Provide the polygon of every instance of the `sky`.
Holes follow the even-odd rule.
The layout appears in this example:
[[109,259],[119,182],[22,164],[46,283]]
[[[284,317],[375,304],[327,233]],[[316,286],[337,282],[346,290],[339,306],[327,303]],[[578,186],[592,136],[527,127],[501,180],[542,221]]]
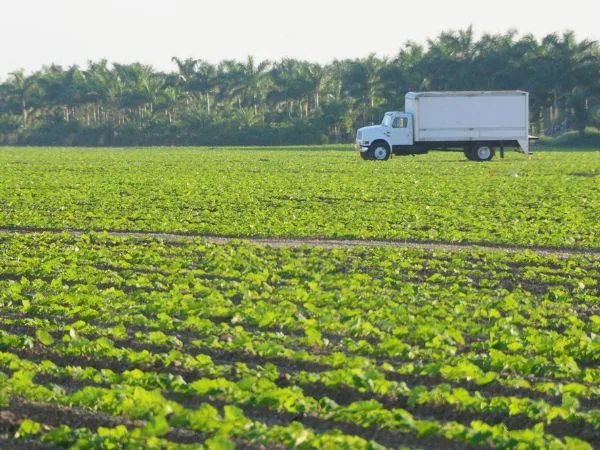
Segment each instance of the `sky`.
[[176,67],[171,57],[202,59],[214,63],[226,59],[245,60],[249,54],[257,60],[277,60],[288,57],[324,64],[337,59],[366,57],[372,52],[381,57],[393,57],[408,40],[424,44],[444,31],[465,29],[472,24],[476,39],[485,33],[504,33],[513,28],[521,35],[530,33],[539,38],[554,32],[574,31],[577,39],[600,40],[600,29],[596,15],[590,11],[590,0],[574,0],[558,3],[546,0],[507,0],[490,2],[473,0],[431,1],[423,0],[402,1],[398,0],[373,1],[335,0],[4,0],[0,0],[0,81],[4,81],[10,72],[22,67],[28,74],[54,62],[66,68],[75,64],[86,68],[88,60],[97,61],[105,57],[109,62],[127,63],[140,62],[164,71],[174,71]]

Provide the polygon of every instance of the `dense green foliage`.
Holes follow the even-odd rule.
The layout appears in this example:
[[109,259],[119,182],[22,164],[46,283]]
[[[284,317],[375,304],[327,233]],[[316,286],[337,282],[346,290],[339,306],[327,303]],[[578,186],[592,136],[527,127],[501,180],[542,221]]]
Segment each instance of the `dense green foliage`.
[[255,448],[365,448],[409,446],[427,448],[475,447],[588,449],[600,439],[600,371],[599,260],[582,257],[563,259],[489,251],[455,252],[367,248],[325,250],[313,247],[274,249],[241,242],[218,246],[195,240],[165,241],[87,234],[78,237],[67,234],[0,235],[0,405],[2,422],[13,419],[9,434],[0,435],[0,446],[16,437],[22,445],[35,442],[82,448],[186,448],[191,441],[208,449],[227,449],[255,444]]
[[590,150],[595,151],[600,149],[600,130],[593,127],[587,127],[585,130],[585,134],[575,131],[568,132],[552,137],[543,137],[537,142],[536,146],[545,149],[562,151],[575,148],[590,151]]
[[530,92],[532,131],[537,134],[556,134],[572,129],[582,133],[587,125],[600,126],[600,48],[596,42],[576,39],[573,33],[551,34],[539,40],[530,35],[519,36],[513,31],[498,35],[485,34],[477,41],[470,28],[454,32],[444,32],[424,45],[408,42],[393,58],[380,58],[374,55],[354,60],[337,60],[325,65],[291,59],[256,62],[251,56],[244,62],[226,60],[216,64],[190,58],[182,60],[174,58],[176,71],[162,74],[143,64],[111,64],[106,61],[93,61],[85,68],[74,66],[67,68],[52,65],[32,74],[16,71],[0,84],[0,144],[113,146],[134,145],[215,145],[314,144],[350,141],[357,127],[379,121],[383,111],[402,109],[405,92],[428,90],[491,90],[522,89]]
[[386,163],[376,164],[363,162],[348,146],[283,149],[212,149],[202,148],[114,150],[58,149],[0,149],[0,222],[3,227],[22,228],[188,232],[241,236],[311,236],[475,242],[600,248],[600,154],[591,152],[551,153],[538,152],[533,156],[512,153],[486,164],[468,162],[461,153],[435,153],[414,157],[395,157]]

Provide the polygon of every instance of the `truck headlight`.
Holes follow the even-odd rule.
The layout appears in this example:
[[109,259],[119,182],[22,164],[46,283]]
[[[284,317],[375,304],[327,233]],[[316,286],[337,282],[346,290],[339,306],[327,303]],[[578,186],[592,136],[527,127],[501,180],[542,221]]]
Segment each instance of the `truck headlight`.
[[362,145],[369,145],[370,143],[370,141],[368,140],[364,140],[360,142]]

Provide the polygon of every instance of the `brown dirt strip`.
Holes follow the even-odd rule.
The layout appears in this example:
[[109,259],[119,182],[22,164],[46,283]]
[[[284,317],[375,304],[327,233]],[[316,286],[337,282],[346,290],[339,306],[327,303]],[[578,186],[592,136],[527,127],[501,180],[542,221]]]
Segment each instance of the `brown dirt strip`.
[[[519,290],[529,292],[534,295],[544,295],[552,289],[561,288],[571,295],[578,287],[578,279],[587,278],[597,279],[597,277],[581,274],[569,275],[569,279],[565,278],[563,282],[542,282],[526,280],[518,280],[516,275],[509,278],[503,278],[496,282],[491,282],[484,275],[470,275],[470,280],[439,280],[434,283],[437,287],[445,286],[450,287],[455,285],[466,286],[482,291],[494,291],[500,289],[504,289],[511,292]],[[121,285],[106,283],[95,284],[98,289],[108,289],[113,287],[127,293],[132,293],[137,291],[146,292],[166,292],[171,289],[169,285],[163,287],[155,286],[136,286],[128,284]],[[33,275],[29,273],[0,273],[0,281],[13,281],[18,282],[24,277],[33,277],[50,284],[55,278],[45,276]],[[429,276],[427,273],[414,276],[398,275],[398,281],[409,283],[424,283],[433,284],[426,279],[437,272],[430,271]],[[194,277],[201,279],[231,281],[236,281],[235,277],[222,277],[211,275],[201,274]],[[87,284],[82,280],[61,280],[62,284],[72,287]],[[214,286],[216,290],[226,291],[226,287]],[[277,287],[285,286],[285,282],[279,281]],[[487,285],[482,286],[481,280],[486,280]],[[149,271],[138,271],[142,273],[149,273]],[[124,273],[124,268],[117,272]],[[373,279],[379,276],[374,274]],[[370,274],[366,270],[364,274]]]
[[[386,408],[402,408],[407,410],[418,419],[454,421],[467,426],[474,420],[481,419],[492,425],[502,423],[512,430],[534,427],[537,422],[523,415],[508,416],[500,412],[477,413],[471,410],[460,410],[451,405],[422,404],[412,407],[405,398],[359,392],[351,388],[342,386],[329,387],[319,383],[299,385],[306,394],[316,398],[327,396],[341,405],[347,405],[354,401],[376,399]],[[400,439],[403,444],[418,442],[424,444],[421,440],[413,441],[415,437],[410,433],[392,430],[390,435],[382,436],[375,430],[363,429],[362,433],[357,431],[352,423],[311,416],[297,415],[274,411],[262,406],[238,405],[242,407],[249,418],[270,425],[287,425],[294,421],[299,421],[319,432],[324,432],[336,427],[349,434],[356,434],[366,439],[373,439],[376,435],[380,439]],[[558,437],[573,436],[592,442],[600,440],[600,431],[591,424],[581,420],[567,421],[559,418],[553,420],[551,424],[546,424],[546,432]],[[209,396],[197,396],[163,390],[163,395],[168,399],[177,402],[187,408],[194,409],[202,403],[210,403],[216,407],[221,408],[231,402]],[[44,385],[52,383],[58,384],[70,394],[87,386],[111,387],[109,385],[86,380],[76,380],[69,377],[58,377],[50,375],[36,375],[35,382]],[[177,442],[188,442],[187,430],[172,430],[168,439]],[[111,420],[116,419],[130,428],[130,420],[108,416]],[[286,379],[281,377],[277,384],[283,387],[289,386]],[[78,408],[69,408],[71,412],[77,416],[81,415]],[[142,421],[136,421],[138,426],[144,425]],[[47,405],[54,409],[57,405]],[[103,426],[113,426],[116,424],[107,424]]]
[[[14,427],[15,431],[25,418],[51,426],[58,426],[66,424],[73,428],[86,428],[93,431],[100,427],[114,427],[118,425],[124,425],[130,429],[144,426],[146,422],[142,420],[132,420],[128,418],[119,416],[113,416],[100,412],[74,407],[68,407],[52,404],[25,400],[20,398],[11,398],[8,408],[1,410],[3,421],[6,425]],[[211,435],[204,435],[190,430],[179,428],[174,428],[164,437],[169,441],[181,443],[201,443]]]
[[[49,348],[35,345],[33,348],[13,349],[7,350],[21,358],[33,361],[38,363],[44,360],[48,360],[59,366],[67,366],[92,367],[97,370],[108,369],[121,373],[127,370],[138,369],[158,373],[180,375],[189,381],[201,378],[214,378],[211,374],[195,368],[179,367],[171,365],[167,367],[158,361],[150,364],[143,364],[103,357],[99,360],[90,355],[82,356],[69,356],[61,355]],[[536,400],[543,400],[552,405],[559,405],[562,400],[562,396],[557,396],[527,388],[507,386],[497,381],[484,385],[478,385],[472,381],[462,380],[448,380],[438,376],[411,374],[402,374],[386,371],[384,376],[391,381],[403,382],[410,386],[422,385],[428,388],[433,388],[442,384],[447,384],[454,388],[460,387],[473,392],[478,392],[485,397],[504,396],[513,396],[526,397]],[[215,364],[223,365],[236,363],[240,361],[244,362],[250,367],[263,366],[268,362],[278,365],[283,378],[301,371],[314,372],[332,371],[332,367],[312,362],[296,361],[278,357],[269,358],[241,353],[234,354],[222,351],[207,351],[203,353],[209,355]],[[596,399],[579,398],[582,409],[594,408]],[[158,348],[142,344],[135,347],[153,351],[160,350],[164,352],[169,351],[168,347]],[[229,379],[237,379],[238,375],[233,366]]]
[[[280,356],[252,354],[239,349],[219,349],[194,345],[189,337],[180,334],[176,337],[183,341],[184,348],[192,346],[192,351],[185,352],[194,357],[198,355],[209,355],[215,364],[234,364],[238,362],[248,363],[250,367],[271,363],[276,365],[285,371],[296,372],[303,370],[314,372],[321,372],[333,369],[334,367],[324,362],[300,360],[296,360]],[[165,354],[174,349],[183,350],[182,348],[172,346],[168,344],[158,344],[140,341],[130,335],[126,338],[113,341],[115,348],[128,349],[135,351],[147,351],[153,354]],[[37,328],[33,325],[25,324],[8,324],[0,322],[0,329],[13,334],[28,334],[33,336]],[[595,383],[571,378],[552,379],[541,376],[528,375],[529,382],[560,382],[564,383],[573,382],[589,386]],[[349,352],[343,352],[349,356],[362,356],[380,364],[384,362],[389,362],[396,365],[405,364],[405,360],[375,355],[360,355]],[[422,378],[418,375],[400,374],[394,371],[385,371],[386,375],[390,380],[407,382],[406,376],[410,379],[414,377]],[[426,379],[435,379],[434,385],[445,383],[457,384],[460,388],[470,386],[471,382],[461,381],[451,382],[438,376],[425,376]],[[56,341],[60,341],[67,330],[48,332]],[[596,368],[599,361],[589,362],[577,361],[582,368]],[[15,352],[35,349],[49,351],[46,347],[36,346],[32,348],[11,349]],[[101,336],[94,333],[86,333],[81,335],[93,339]],[[504,388],[521,392],[523,388],[504,386]],[[286,347],[302,350],[307,350],[307,348],[289,345]],[[485,390],[484,386],[496,385],[497,381],[477,388]],[[321,352],[313,351],[313,354],[325,355],[329,352]],[[533,390],[539,395],[546,395]],[[154,362],[153,366],[159,367]],[[168,367],[165,372],[170,372]],[[176,368],[170,367],[171,371]]]
[[[429,436],[420,438],[413,432],[382,429],[376,426],[365,427],[349,422],[332,420],[313,416],[273,411],[263,407],[243,407],[246,417],[271,427],[275,425],[286,426],[297,421],[321,434],[337,428],[347,435],[359,436],[366,440],[376,440],[379,444],[391,447],[407,445],[430,449],[452,449],[467,448],[464,444],[449,440],[441,436]],[[74,407],[67,407],[55,404],[29,401],[18,398],[12,398],[8,408],[0,409],[0,425],[4,425],[10,431],[16,431],[21,421],[26,418],[52,426],[68,425],[74,428],[86,428],[95,431],[99,426],[108,427],[124,425],[129,429],[146,425],[144,420],[134,420],[121,416],[111,416],[105,413]],[[183,428],[173,428],[164,438],[172,442],[193,444],[202,442],[211,436]],[[225,405],[231,403],[207,397],[191,397],[173,394],[166,397],[171,400],[179,402],[183,406],[193,409],[203,403],[209,403],[220,409]],[[258,450],[282,450],[284,446],[255,444],[236,440],[236,448]],[[181,402],[182,398],[188,401]]]
[[[55,446],[38,442],[32,440],[16,439],[0,434],[0,449],[5,450],[53,450],[64,449],[64,447]],[[2,427],[2,423],[0,423],[0,428]]]
[[[220,365],[229,365],[244,361],[250,367],[263,366],[268,363],[276,364],[283,373],[295,373],[301,371],[322,372],[334,369],[330,364],[314,361],[294,360],[286,357],[251,354],[241,350],[207,348],[194,346],[192,351],[187,353],[193,356],[201,354],[210,356],[213,362]],[[543,399],[552,404],[560,404],[561,396],[555,396],[532,389],[505,385],[497,380],[482,386],[466,380],[449,380],[439,376],[408,374],[401,374],[394,371],[385,371],[386,378],[393,381],[404,382],[411,386],[422,384],[428,387],[434,387],[443,383],[478,391],[484,395],[515,395],[524,396],[534,399]],[[112,366],[123,369],[124,361],[113,361],[111,367],[107,367],[108,357],[97,360],[88,355],[79,357],[60,355],[51,348],[37,345],[31,348],[16,348],[9,350],[21,357],[38,360],[44,359],[40,354],[45,354],[50,359],[56,358],[71,361],[69,365],[74,365],[74,360],[81,360],[82,365],[87,365],[100,369],[106,367],[114,370]],[[128,349],[135,351],[147,351],[153,354],[166,354],[175,347],[165,345],[142,342],[132,337],[114,341],[115,348]],[[173,366],[163,367],[159,360],[151,364],[137,367],[162,373],[174,373],[188,377],[208,377],[200,370]],[[32,325],[0,323],[0,329],[15,334],[34,334],[36,327]],[[531,382],[574,382],[586,385],[594,385],[594,383],[576,379],[565,379],[555,380],[531,375],[527,378]],[[403,360],[375,356],[369,358],[379,362],[391,362],[395,364],[402,364]],[[177,337],[184,341],[184,347],[192,346],[190,336],[180,335]],[[62,338],[63,332],[55,331],[49,333],[58,341]],[[582,404],[594,403],[593,399],[580,398]],[[591,364],[581,363],[582,367],[597,367],[597,361]],[[88,334],[88,338],[96,336]]]
[[[75,407],[68,407],[47,403],[29,401],[18,398],[12,398],[8,408],[0,409],[0,427],[14,433],[24,419],[29,419],[52,426],[68,425],[74,428],[86,428],[95,431],[99,426],[112,427],[123,424],[129,429],[144,426],[145,420],[133,420],[120,416],[111,416],[101,412]],[[270,426],[277,425],[288,425],[295,421],[301,422],[318,433],[331,431],[336,428],[347,434],[359,436],[368,440],[375,439],[384,445],[418,445],[433,449],[441,449],[464,448],[462,445],[440,436],[419,438],[415,434],[394,430],[382,430],[375,426],[364,428],[356,424],[300,415],[272,411],[262,407],[245,407],[244,411],[247,417]],[[165,438],[173,442],[182,443],[200,443],[210,436],[201,434],[184,428],[172,428]],[[188,398],[187,407],[194,407],[207,401],[219,408],[228,403],[213,399],[196,397],[186,397],[179,395],[172,395],[178,399]],[[277,450],[284,448],[277,445],[262,445],[236,440],[236,448],[245,449]],[[13,441],[16,447],[24,442]],[[50,448],[35,446],[31,448]]]
[[[531,428],[539,422],[522,414],[509,415],[505,412],[490,412],[480,413],[469,409],[461,410],[454,405],[429,403],[414,405],[410,405],[406,397],[394,397],[358,391],[344,386],[329,387],[320,383],[298,385],[306,394],[318,400],[326,396],[344,407],[355,401],[376,400],[387,409],[399,408],[406,409],[417,419],[437,420],[445,422],[452,421],[468,426],[474,420],[482,420],[491,425],[503,424],[510,430]],[[600,441],[600,430],[583,420],[573,420],[569,422],[559,418],[546,425],[546,431],[556,437],[575,436],[588,441]],[[162,390],[162,395],[166,398],[177,402],[186,408],[195,409],[203,403],[210,403],[216,407],[221,408],[231,402],[207,396],[188,395],[167,390]],[[278,423],[277,420],[287,416],[289,421],[300,420],[292,414],[276,411],[262,406],[236,405],[243,409],[248,417],[270,425],[287,423]],[[77,380],[67,377],[57,377],[49,375],[36,375],[35,382],[42,385],[57,384],[70,393],[77,391],[87,386],[96,386],[110,388],[110,385],[88,381]],[[348,426],[348,422],[333,421],[312,416],[312,427],[319,431],[327,431],[327,429]],[[277,384],[281,387],[291,386],[282,376]]]
[[[146,420],[132,420],[123,416],[111,416],[105,413],[74,407],[69,407],[48,403],[30,401],[19,398],[12,398],[8,407],[0,409],[0,430],[4,429],[10,433],[14,433],[18,428],[23,420],[28,419],[54,427],[66,424],[73,428],[86,428],[94,432],[98,427],[114,427],[118,425],[124,425],[129,429],[145,426]],[[199,444],[212,436],[184,428],[172,427],[169,432],[162,437],[171,442],[183,444]],[[0,448],[4,449],[8,448],[23,449],[31,448],[40,449],[60,448],[31,441],[14,440],[9,438],[4,441],[0,440]],[[239,439],[235,439],[236,449],[251,450],[284,450],[283,446],[275,444],[271,445],[247,442]]]
[[600,249],[588,248],[515,245],[480,242],[461,243],[438,241],[398,240],[356,239],[338,239],[323,237],[271,237],[249,236],[225,236],[195,233],[173,233],[150,231],[104,230],[86,230],[50,228],[5,228],[0,228],[0,232],[17,234],[62,233],[66,232],[77,236],[88,232],[107,233],[112,236],[121,237],[134,237],[139,238],[148,237],[162,239],[166,241],[177,241],[200,238],[209,243],[222,245],[235,241],[246,241],[254,244],[272,247],[292,247],[313,246],[322,247],[327,249],[365,247],[382,247],[413,248],[429,250],[455,251],[476,250],[502,251],[512,253],[530,251],[542,256],[552,256],[565,259],[577,255],[589,255],[600,260]]
[[[244,413],[251,420],[260,422],[269,426],[288,426],[294,422],[298,422],[311,429],[316,433],[324,433],[336,429],[347,435],[358,436],[368,441],[373,441],[388,448],[419,448],[427,450],[446,450],[474,448],[474,446],[452,440],[440,435],[418,436],[415,432],[384,428],[374,425],[364,427],[355,423],[342,420],[334,420],[312,414],[282,412],[270,410],[266,407],[260,406],[242,406]],[[205,398],[177,394],[173,394],[166,397],[183,405],[187,408],[193,409],[199,404],[206,402]],[[211,400],[212,405],[228,403],[223,401]]]

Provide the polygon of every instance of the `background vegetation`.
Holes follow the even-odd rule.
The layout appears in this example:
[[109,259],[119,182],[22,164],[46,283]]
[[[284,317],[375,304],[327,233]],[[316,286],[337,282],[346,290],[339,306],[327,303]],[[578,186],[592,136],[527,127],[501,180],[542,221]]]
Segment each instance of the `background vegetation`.
[[578,40],[572,32],[549,35],[540,40],[530,35],[520,36],[513,31],[497,35],[486,34],[476,41],[472,28],[464,30],[444,32],[424,45],[408,42],[394,58],[380,58],[372,54],[365,58],[352,60],[336,60],[326,65],[286,58],[278,61],[255,61],[250,55],[245,62],[226,60],[214,65],[202,60],[173,58],[176,70],[166,74],[141,63],[112,64],[105,60],[89,62],[85,68],[74,65],[67,69],[53,64],[29,75],[18,69],[0,84],[0,145],[73,145],[96,146],[161,145],[269,145],[350,142],[358,126],[378,122],[384,111],[402,109],[405,92],[413,90],[457,90],[522,89],[530,92],[532,133],[554,136],[573,130],[581,137],[600,123],[600,47],[596,41]]

